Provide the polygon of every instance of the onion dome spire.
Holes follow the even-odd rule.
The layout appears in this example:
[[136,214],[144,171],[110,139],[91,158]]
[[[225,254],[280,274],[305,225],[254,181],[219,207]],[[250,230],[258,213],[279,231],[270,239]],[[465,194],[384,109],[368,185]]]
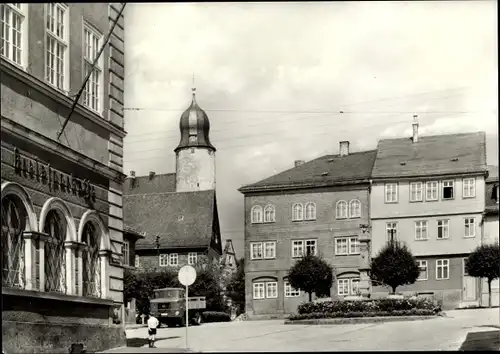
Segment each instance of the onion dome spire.
[[196,100],[196,89],[193,84],[192,93],[192,101],[189,107],[182,113],[179,126],[181,135],[179,144],[174,151],[177,152],[182,149],[195,147],[200,148],[207,148],[213,151],[217,150],[211,143],[209,139],[210,124],[209,119],[205,111],[200,108]]

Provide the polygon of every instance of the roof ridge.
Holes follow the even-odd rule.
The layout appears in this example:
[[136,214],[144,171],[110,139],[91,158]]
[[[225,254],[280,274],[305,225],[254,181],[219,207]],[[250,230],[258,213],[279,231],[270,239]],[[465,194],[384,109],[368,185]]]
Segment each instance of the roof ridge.
[[[155,173],[154,177],[161,176],[165,176],[174,175],[177,173],[175,172],[170,172],[172,173],[167,173],[157,174]],[[150,178],[149,174],[145,175],[135,176],[136,180],[138,178]],[[127,178],[132,178],[132,176],[127,176]]]
[[[419,133],[419,139],[425,138],[440,137],[446,137],[464,135],[481,135],[486,134],[485,131],[479,131],[472,132],[454,133],[445,134],[425,135],[420,135]],[[406,137],[389,138],[381,139],[378,141],[385,141],[392,140],[390,141],[397,140],[405,140],[412,139],[411,135]]]
[[149,193],[137,194],[133,194],[123,195],[123,197],[143,196],[157,195],[176,194],[202,193],[206,193],[211,192],[215,194],[215,190],[214,189],[211,189],[207,190],[194,191],[174,192],[161,192]]

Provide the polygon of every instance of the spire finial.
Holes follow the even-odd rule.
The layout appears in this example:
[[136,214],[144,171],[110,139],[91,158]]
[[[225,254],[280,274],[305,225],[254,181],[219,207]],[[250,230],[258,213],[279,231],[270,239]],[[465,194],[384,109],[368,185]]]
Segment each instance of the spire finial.
[[195,84],[195,75],[193,72],[192,77],[192,91],[193,97],[194,99],[196,89]]

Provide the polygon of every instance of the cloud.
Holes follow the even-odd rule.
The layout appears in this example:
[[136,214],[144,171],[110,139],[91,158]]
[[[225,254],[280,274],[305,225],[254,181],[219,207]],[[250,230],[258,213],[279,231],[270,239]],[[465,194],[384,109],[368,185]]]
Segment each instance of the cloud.
[[[217,150],[217,180],[222,228],[233,230],[243,230],[242,208],[244,198],[236,189],[292,167],[295,159],[309,160],[325,154],[337,153],[339,140],[350,140],[352,151],[375,148],[378,138],[411,136],[412,115],[417,112],[422,135],[482,130],[498,132],[498,65],[496,2],[357,2],[201,3],[129,4],[126,11],[125,107],[142,107],[146,110],[126,110],[125,170],[135,169],[139,175],[153,169],[159,173],[175,171],[174,149],[179,141],[178,118],[190,103],[193,72],[196,77],[197,101],[206,110],[211,120],[211,139]],[[497,153],[493,146],[487,157],[495,161]],[[496,141],[489,138],[488,149]]]

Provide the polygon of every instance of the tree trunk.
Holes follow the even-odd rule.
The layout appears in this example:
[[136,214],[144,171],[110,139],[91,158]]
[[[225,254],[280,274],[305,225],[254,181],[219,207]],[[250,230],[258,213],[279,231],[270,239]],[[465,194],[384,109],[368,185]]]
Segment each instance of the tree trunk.
[[392,289],[392,294],[394,294],[395,296],[396,292],[396,288],[398,287],[391,287]]
[[310,292],[308,293],[309,297],[309,302],[312,302],[312,292]]
[[491,283],[493,279],[488,279],[488,300],[489,308],[493,307],[492,306],[491,291]]

